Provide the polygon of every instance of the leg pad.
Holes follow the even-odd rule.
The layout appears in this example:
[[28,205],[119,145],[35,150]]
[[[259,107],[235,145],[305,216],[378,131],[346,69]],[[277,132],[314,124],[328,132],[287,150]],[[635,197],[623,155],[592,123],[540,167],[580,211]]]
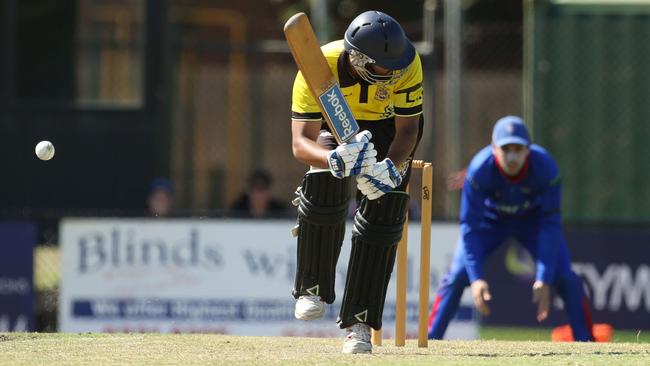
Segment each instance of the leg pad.
[[377,330],[381,329],[383,309],[387,288],[394,265],[397,245],[401,237],[407,210],[409,197],[406,193],[393,191],[375,200],[362,199],[355,220],[353,232],[351,253],[348,268],[345,291],[338,322],[340,328],[346,328],[356,323],[363,322]]
[[292,293],[295,298],[305,295],[319,295],[324,302],[332,304],[335,299],[335,278],[336,266],[345,232],[345,224],[350,193],[350,182],[349,178],[339,180],[326,171],[306,173],[299,191],[297,255],[297,265],[295,285]]

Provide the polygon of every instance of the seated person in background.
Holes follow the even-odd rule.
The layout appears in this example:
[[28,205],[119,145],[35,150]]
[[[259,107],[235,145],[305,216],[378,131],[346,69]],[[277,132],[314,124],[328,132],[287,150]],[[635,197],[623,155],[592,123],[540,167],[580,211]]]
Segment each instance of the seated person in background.
[[174,196],[173,185],[168,179],[162,178],[155,178],[152,182],[149,188],[147,199],[147,213],[149,216],[160,217],[165,217],[173,215],[174,205]]
[[271,193],[272,179],[269,173],[263,170],[256,170],[250,176],[247,190],[230,206],[230,215],[234,217],[253,218],[274,218],[288,216],[288,211],[286,206],[278,200],[272,197]]

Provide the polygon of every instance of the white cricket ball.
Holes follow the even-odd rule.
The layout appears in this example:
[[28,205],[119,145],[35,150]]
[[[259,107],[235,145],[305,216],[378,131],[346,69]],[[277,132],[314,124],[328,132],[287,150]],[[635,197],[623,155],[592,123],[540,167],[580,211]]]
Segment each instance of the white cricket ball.
[[45,161],[49,160],[53,158],[55,153],[55,149],[53,145],[50,141],[42,141],[37,144],[35,148],[35,152],[38,158]]

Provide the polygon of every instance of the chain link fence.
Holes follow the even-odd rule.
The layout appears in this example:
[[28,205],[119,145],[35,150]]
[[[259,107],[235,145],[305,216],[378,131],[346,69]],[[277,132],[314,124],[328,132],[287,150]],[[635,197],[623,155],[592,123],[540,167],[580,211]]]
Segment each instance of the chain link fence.
[[[273,194],[288,202],[307,167],[293,159],[291,152],[290,119],[291,90],[296,68],[281,34],[275,33],[275,38],[262,38],[247,33],[244,45],[232,39],[228,23],[203,23],[194,14],[225,11],[218,8],[207,8],[203,5],[195,10],[184,9],[179,16],[172,15],[171,80],[173,95],[171,102],[171,168],[173,180],[178,187],[178,202],[190,212],[213,212],[225,209],[237,196],[250,171],[261,168],[269,171],[277,183],[273,188]],[[460,142],[462,163],[467,164],[475,152],[488,143],[493,121],[505,114],[521,114],[521,69],[522,47],[521,22],[500,23],[497,19],[468,22],[462,39],[463,55],[463,116]],[[443,104],[448,100],[444,90],[445,73],[442,1],[434,12],[433,54],[427,54],[431,47],[419,39],[413,39],[423,55],[425,77],[433,80],[431,90],[426,90],[425,102],[432,114],[426,117],[425,135],[416,157],[433,162],[436,167],[436,191],[434,195],[434,218],[455,219],[455,212],[446,212],[444,203],[450,199],[445,188],[446,176],[463,167],[445,165],[447,151],[444,139],[445,119]],[[244,19],[245,33],[254,26],[268,29],[282,29],[281,20],[269,17],[265,19]],[[408,28],[422,38],[422,20],[418,26],[409,21]],[[243,15],[232,13],[229,18],[235,19]],[[237,78],[241,83],[233,86],[232,78]],[[225,32],[221,37],[214,37],[218,31]],[[415,181],[412,192],[419,192]]]
[[[528,50],[524,56],[522,18],[510,15],[506,21],[481,9],[480,2],[469,2],[463,10],[460,39],[461,99],[452,101],[445,84],[450,66],[446,58],[445,8],[451,3],[444,1],[413,2],[412,7],[422,7],[422,18],[405,20],[405,27],[425,57],[425,77],[433,77],[424,103],[429,105],[425,135],[417,157],[435,163],[434,218],[455,219],[457,211],[449,206],[458,202],[458,194],[445,190],[446,177],[464,168],[475,152],[488,143],[493,122],[503,114],[523,114],[523,87],[529,88],[526,117],[533,127],[535,141],[547,147],[559,162],[565,181],[565,218],[574,221],[647,221],[648,194],[643,188],[650,179],[640,167],[648,154],[646,140],[647,128],[643,120],[648,104],[643,101],[648,94],[643,66],[647,64],[648,4],[641,1],[587,5],[578,1],[526,1]],[[249,173],[260,168],[268,170],[274,178],[273,194],[288,203],[306,167],[294,161],[290,149],[289,113],[291,87],[296,68],[281,37],[282,12],[269,5],[250,13],[245,5],[226,7],[206,1],[170,2],[166,37],[168,84],[169,172],[177,188],[177,204],[181,214],[222,216],[241,191]],[[140,102],[142,54],[143,1],[98,0],[81,4],[78,42],[78,101],[85,103],[136,104]],[[425,4],[433,5],[433,35],[424,33]],[[462,111],[459,121],[451,121],[444,106],[458,102]],[[461,133],[454,142],[444,139],[454,122]],[[342,33],[345,22],[339,18],[326,34]],[[522,59],[529,58],[526,84],[522,79]],[[603,169],[611,173],[593,180],[593,172]],[[294,3],[292,11],[307,10]],[[449,159],[451,153],[459,153],[458,159]],[[421,42],[427,37],[433,44]]]
[[582,222],[620,222],[630,223],[647,222],[650,217],[650,175],[645,167],[650,156],[650,127],[646,118],[650,113],[650,78],[646,69],[650,61],[650,1],[625,2],[529,1],[527,5],[528,42],[531,46],[527,63],[528,107],[527,115],[532,123],[535,139],[547,147],[559,163],[563,178],[564,195],[563,210],[565,219]]

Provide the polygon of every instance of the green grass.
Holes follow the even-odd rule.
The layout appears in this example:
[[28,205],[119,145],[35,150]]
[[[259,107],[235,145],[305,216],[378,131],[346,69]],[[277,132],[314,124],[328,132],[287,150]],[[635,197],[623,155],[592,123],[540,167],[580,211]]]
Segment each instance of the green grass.
[[2,333],[0,337],[0,365],[180,365],[240,364],[245,365],[316,364],[323,365],[342,364],[460,365],[647,365],[650,358],[650,345],[641,343],[565,343],[497,341],[432,341],[428,348],[418,348],[415,340],[408,340],[406,347],[398,348],[392,345],[392,340],[385,340],[383,346],[375,347],[372,355],[344,355],[340,353],[342,339],[320,338],[258,337],[244,337],[220,335],[172,334],[34,334]]
[[519,341],[550,341],[551,337],[551,328],[535,327],[528,328],[520,327],[496,327],[492,326],[488,327],[484,326],[480,328],[479,333],[480,338],[486,340],[496,340]]
[[[532,328],[522,327],[494,327],[481,327],[479,334],[481,339],[488,340],[526,341],[549,341],[551,337],[551,328],[536,327]],[[650,343],[650,331],[642,330],[637,331],[629,330],[615,330],[614,331],[612,342],[646,343]]]

